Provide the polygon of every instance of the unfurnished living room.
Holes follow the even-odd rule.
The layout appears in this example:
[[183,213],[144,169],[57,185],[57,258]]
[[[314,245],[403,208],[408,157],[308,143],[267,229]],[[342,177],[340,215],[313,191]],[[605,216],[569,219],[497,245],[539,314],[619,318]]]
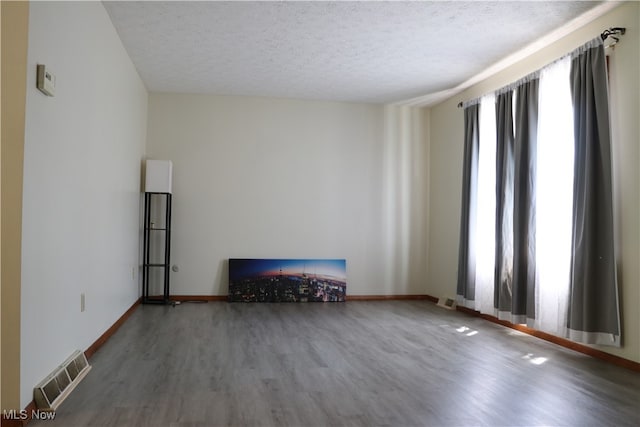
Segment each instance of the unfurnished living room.
[[416,426],[640,426],[640,1],[309,1],[1,1],[1,140],[0,160],[1,392],[2,426]]

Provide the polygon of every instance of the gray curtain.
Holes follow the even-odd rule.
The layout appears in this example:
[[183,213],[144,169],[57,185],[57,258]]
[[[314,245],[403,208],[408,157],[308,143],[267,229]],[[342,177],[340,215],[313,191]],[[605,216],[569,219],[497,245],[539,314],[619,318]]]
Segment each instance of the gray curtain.
[[567,326],[569,337],[582,342],[620,346],[620,319],[614,247],[610,134],[606,61],[602,42],[599,38],[586,45],[574,54],[571,67],[571,87],[574,115],[575,154],[572,253],[571,276]]
[[459,304],[464,304],[475,300],[476,255],[475,251],[477,212],[477,190],[478,168],[479,138],[479,104],[466,106],[464,113],[464,123],[465,127],[464,144],[463,172],[461,214],[457,294]]
[[527,318],[535,319],[535,265],[536,261],[535,254],[536,193],[537,152],[538,106],[538,94],[539,80],[535,78],[519,86],[516,90],[515,172],[514,177],[514,256],[514,280],[511,313],[516,317],[512,320],[525,324]]
[[513,99],[513,92],[509,90],[498,95],[496,99],[496,187],[495,257],[494,292],[494,307],[499,313],[510,312],[511,308],[513,277],[513,192],[514,170],[514,146],[515,140],[513,130],[513,115],[512,111]]
[[535,271],[536,165],[538,113],[538,78],[534,75],[515,85],[516,105],[515,132],[513,120],[513,90],[498,95],[496,106],[497,147],[496,164],[496,251],[494,305],[500,318],[506,319],[514,323],[526,323],[527,318],[535,319]]

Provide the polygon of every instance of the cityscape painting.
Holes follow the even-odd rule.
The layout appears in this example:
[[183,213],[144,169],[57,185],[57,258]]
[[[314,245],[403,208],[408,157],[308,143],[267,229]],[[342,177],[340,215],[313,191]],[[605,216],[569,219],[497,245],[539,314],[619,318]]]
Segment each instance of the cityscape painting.
[[346,260],[342,259],[238,259],[229,259],[229,284],[228,301],[233,302],[340,302],[345,301],[346,291]]

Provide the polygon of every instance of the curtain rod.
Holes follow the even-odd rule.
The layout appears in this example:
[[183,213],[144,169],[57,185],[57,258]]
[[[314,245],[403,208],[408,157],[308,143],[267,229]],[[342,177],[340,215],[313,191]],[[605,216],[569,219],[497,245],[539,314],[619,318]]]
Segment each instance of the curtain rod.
[[[619,42],[620,38],[616,36],[623,36],[626,32],[626,27],[611,27],[603,31],[600,36],[603,41],[610,37],[614,40],[613,45]],[[460,101],[457,106],[459,108],[463,108],[463,103],[464,102]]]
[[626,32],[626,27],[612,27],[602,32],[600,36],[603,41],[610,37],[615,40],[616,44],[620,39],[616,36],[620,35],[624,35]]

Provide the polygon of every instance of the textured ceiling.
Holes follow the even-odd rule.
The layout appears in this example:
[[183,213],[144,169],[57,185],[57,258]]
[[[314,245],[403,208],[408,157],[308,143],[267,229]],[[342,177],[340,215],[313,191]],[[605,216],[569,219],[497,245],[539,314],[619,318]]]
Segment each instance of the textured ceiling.
[[264,96],[361,102],[397,102],[453,88],[505,57],[597,6],[597,2],[575,1],[519,1],[431,2],[126,2],[104,2],[112,21],[149,91]]

